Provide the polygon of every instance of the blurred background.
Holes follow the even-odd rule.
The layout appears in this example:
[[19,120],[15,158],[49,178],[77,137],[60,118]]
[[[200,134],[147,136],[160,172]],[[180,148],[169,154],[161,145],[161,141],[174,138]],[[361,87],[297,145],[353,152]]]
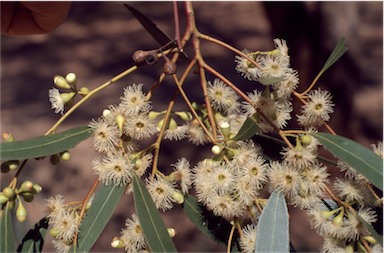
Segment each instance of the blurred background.
[[[383,2],[194,2],[197,25],[200,31],[234,46],[239,49],[260,50],[273,50],[273,38],[286,39],[290,52],[292,68],[298,70],[300,79],[299,92],[308,86],[321,68],[338,40],[344,36],[349,48],[346,54],[320,78],[317,85],[332,92],[335,109],[330,124],[338,134],[351,138],[367,146],[382,139],[383,107]],[[47,92],[53,85],[53,76],[75,72],[78,77],[78,85],[93,89],[131,66],[133,62],[130,56],[138,49],[154,49],[159,46],[125,8],[122,2],[73,2],[67,20],[57,29],[50,34],[25,36],[1,37],[1,132],[12,132],[18,141],[44,134],[60,117],[51,110]],[[24,231],[44,216],[45,198],[63,193],[68,201],[79,200],[85,196],[94,179],[90,165],[91,159],[97,155],[91,148],[89,141],[85,141],[72,150],[71,160],[52,167],[47,159],[40,161],[31,160],[22,175],[22,180],[28,179],[41,185],[44,190],[33,202],[27,204],[29,220],[22,224],[16,224],[18,231]],[[111,104],[117,104],[124,88],[131,83],[143,83],[146,92],[162,71],[162,63],[151,66],[144,66],[131,75],[121,80],[94,97],[66,120],[59,130],[87,124],[100,116],[104,108]],[[179,251],[197,251],[202,252],[225,251],[222,247],[203,236],[189,221],[178,206],[163,215],[166,225],[176,229],[177,234],[174,240]],[[203,41],[202,52],[206,61],[247,92],[255,88],[254,84],[242,78],[235,71],[234,54],[216,45]],[[291,238],[294,248],[299,252],[318,251],[322,241],[305,221],[305,213],[294,209],[291,213]],[[133,209],[132,196],[124,196],[110,222],[92,250],[102,252],[115,252],[109,245],[112,237],[119,234],[126,218],[131,216]],[[145,14],[170,36],[174,36],[172,2],[130,2],[129,4]],[[204,159],[206,147],[197,149],[185,141],[178,145],[168,142],[163,146],[160,167],[167,168],[181,156],[187,157],[193,166],[200,160]],[[153,104],[156,110],[163,110],[175,86],[169,78],[155,94],[156,100]],[[191,76],[185,88],[192,97],[200,102],[202,98],[197,76]],[[178,2],[182,33],[185,26],[183,3]],[[1,184],[8,184],[10,176],[1,174]],[[47,235],[45,251],[54,251]],[[177,64],[180,71],[188,62],[182,60]],[[180,99],[176,108],[186,108]],[[192,52],[188,46],[185,51],[191,56]]]

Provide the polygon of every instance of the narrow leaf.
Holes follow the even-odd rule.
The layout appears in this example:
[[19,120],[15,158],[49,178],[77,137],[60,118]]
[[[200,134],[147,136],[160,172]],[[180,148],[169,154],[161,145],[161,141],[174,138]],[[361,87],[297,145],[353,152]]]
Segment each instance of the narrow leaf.
[[[227,247],[229,236],[232,226],[228,221],[220,217],[216,216],[210,211],[206,209],[203,205],[199,203],[194,196],[190,195],[186,195],[184,200],[183,207],[184,212],[194,225],[202,232],[206,235],[213,240],[218,242]],[[232,243],[232,252],[240,252],[240,249],[237,237],[233,237],[236,238]]]
[[47,231],[49,225],[47,220],[48,219],[44,218],[39,221],[39,222],[35,224],[33,229],[29,230],[18,247],[17,252],[42,252],[43,247],[44,243],[44,238]]
[[348,49],[349,48],[345,46],[346,41],[345,38],[341,38],[333,50],[331,54],[324,65],[320,72],[321,73],[325,72],[328,68],[336,62]]
[[326,149],[339,159],[343,161],[363,175],[373,184],[380,189],[383,190],[383,161],[380,157],[370,150],[358,143],[350,139],[340,136],[335,136],[330,134],[324,133],[308,133],[315,137]]
[[234,140],[245,140],[250,138],[256,134],[259,133],[261,133],[261,131],[254,119],[253,120],[254,115],[252,116],[247,118],[242,126],[238,132],[235,137],[231,138]]
[[264,252],[289,252],[289,229],[288,212],[284,196],[282,192],[278,191],[274,191],[269,198],[267,203],[261,214],[258,224],[256,238],[256,244],[255,253]]
[[123,193],[124,193],[125,187],[110,185],[108,186],[102,185],[98,191],[95,195],[94,199],[91,206],[81,224],[79,228],[79,236],[77,245],[78,249],[74,250],[72,247],[71,251],[82,252],[89,252],[91,248],[101,234],[112,215],[114,210],[118,203]]
[[[148,33],[150,33],[153,38],[161,45],[159,46],[163,46],[172,41],[172,39],[159,28],[146,16],[136,9],[131,6],[127,4],[123,4],[131,13],[141,24],[145,29]],[[175,46],[175,44],[171,44],[170,46],[164,49],[168,49]]]
[[0,143],[0,160],[18,160],[42,157],[50,155],[56,154],[69,149],[75,146],[82,141],[86,139],[90,136],[92,132],[91,128],[86,126],[82,126],[65,131],[57,134],[53,134],[39,137],[27,140],[11,142],[9,143]]
[[172,240],[170,237],[162,219],[150,195],[147,190],[145,185],[138,176],[134,175],[133,183],[134,185],[134,197],[135,207],[136,213],[139,219],[146,241],[152,252],[177,252]]
[[1,214],[0,223],[0,252],[15,252],[15,241],[13,229],[12,219],[9,207],[9,201]]

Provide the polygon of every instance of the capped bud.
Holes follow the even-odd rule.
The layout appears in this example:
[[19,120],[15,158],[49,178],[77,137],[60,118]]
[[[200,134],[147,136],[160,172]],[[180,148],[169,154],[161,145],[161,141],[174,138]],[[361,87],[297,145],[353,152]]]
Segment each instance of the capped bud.
[[363,236],[363,239],[367,241],[372,244],[376,244],[377,242],[377,240],[372,236]]
[[227,122],[223,122],[220,124],[220,128],[225,138],[228,139],[230,134],[230,124]]
[[77,80],[77,77],[75,73],[68,73],[65,78],[65,80],[69,83],[67,84],[75,85]]
[[123,131],[124,124],[125,122],[125,118],[126,120],[125,116],[119,113],[116,116],[115,120],[117,125],[118,126],[120,135],[122,135]]
[[73,92],[69,92],[67,93],[61,93],[60,95],[63,100],[64,103],[68,103],[75,95],[77,93]]
[[173,196],[172,196],[176,203],[178,204],[182,204],[184,201],[184,197],[179,191],[175,191],[173,194]]
[[213,154],[218,155],[222,152],[222,147],[218,145],[214,145],[211,150]]
[[61,153],[60,152],[60,156],[61,160],[66,161],[70,160],[70,158],[71,156],[69,151],[65,151]]
[[19,222],[24,222],[26,220],[27,216],[27,212],[23,205],[21,201],[18,202],[18,207],[16,211],[16,217]]
[[60,163],[60,158],[58,154],[53,154],[55,155],[51,155],[50,158],[50,162],[52,165],[56,165]]
[[163,67],[164,73],[167,75],[172,75],[176,73],[177,69],[177,67],[175,63],[171,61],[170,61],[167,57]]
[[6,197],[1,191],[0,196],[0,205],[2,205],[6,203],[9,199],[10,198]]
[[103,118],[104,117],[109,117],[107,116],[111,115],[111,111],[108,109],[104,109],[102,113]]
[[37,184],[33,184],[32,193],[35,194],[36,194],[42,191],[42,187],[41,186]]
[[349,253],[354,253],[355,252],[354,247],[352,244],[348,244],[344,249],[344,252]]
[[164,122],[164,119],[161,119],[157,124],[156,129],[159,133],[160,132]]
[[19,168],[19,162],[18,160],[14,160],[12,161],[8,161],[8,166],[10,170],[15,170]]
[[52,237],[57,238],[57,237],[60,233],[60,230],[56,227],[52,227],[54,228],[50,229],[49,233]]
[[115,236],[115,237],[112,238],[111,247],[114,248],[124,248],[125,246],[125,245],[124,241],[119,238]]
[[13,200],[14,199],[16,195],[15,196],[15,191],[10,187],[5,187],[2,192],[4,195],[5,196],[9,199]]
[[88,95],[89,91],[90,90],[86,87],[81,87],[79,91],[78,90],[78,94],[83,95],[81,96],[85,96]]
[[173,238],[176,234],[176,230],[172,228],[167,228],[168,233],[171,238]]
[[54,84],[59,88],[68,89],[72,88],[70,86],[64,77],[59,75],[55,75],[57,76],[54,76]]
[[337,226],[339,226],[343,223],[344,217],[344,209],[342,209],[338,215],[332,220],[332,223]]
[[192,118],[192,114],[189,112],[181,111],[183,112],[176,112],[175,114],[179,116],[182,120],[186,121],[190,121]]
[[34,198],[34,195],[31,193],[29,192],[25,192],[20,194],[26,202],[32,202]]
[[141,158],[137,159],[136,158],[134,165],[135,169],[137,169],[141,168],[141,167],[143,163],[143,162]]
[[8,143],[9,142],[14,142],[15,140],[14,136],[10,133],[4,133],[6,132],[2,133],[2,139],[3,141]]
[[312,141],[312,137],[309,135],[301,135],[300,138],[301,144],[305,146],[310,145]]
[[171,118],[169,122],[168,129],[173,130],[175,130],[177,127],[178,126],[176,121],[172,118]]
[[33,183],[31,181],[27,180],[28,181],[23,182],[20,188],[19,187],[20,192],[31,192],[33,188]]
[[156,117],[160,115],[160,113],[159,112],[151,111],[148,113],[148,118],[152,120],[156,118]]
[[132,55],[132,59],[133,59],[135,63],[139,63],[140,64],[145,62],[147,57],[148,57],[148,51],[138,50]]

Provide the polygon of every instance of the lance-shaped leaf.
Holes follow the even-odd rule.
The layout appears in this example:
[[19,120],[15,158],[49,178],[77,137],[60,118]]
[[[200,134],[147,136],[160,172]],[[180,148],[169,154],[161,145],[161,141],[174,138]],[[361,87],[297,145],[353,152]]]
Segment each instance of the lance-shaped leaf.
[[284,196],[281,191],[274,191],[269,198],[267,203],[261,214],[258,224],[256,238],[256,242],[255,253],[264,252],[289,252],[289,229],[288,212]]
[[[198,202],[194,196],[190,195],[186,195],[184,200],[183,207],[184,212],[194,225],[202,232],[210,238],[215,241],[217,241],[226,247],[228,243],[229,236],[232,226],[228,221],[220,217],[216,216],[210,211],[205,208],[202,204]],[[240,252],[239,243],[236,236],[233,237],[235,238],[231,244],[232,246],[231,252]]]
[[235,137],[231,138],[234,140],[245,140],[250,138],[256,134],[259,133],[261,133],[261,131],[254,119],[254,118],[256,114],[255,114],[250,117],[247,117],[247,118],[242,126],[238,132]]
[[343,161],[363,175],[373,184],[380,189],[383,190],[383,161],[380,157],[370,150],[358,143],[350,139],[340,136],[335,136],[330,134],[324,133],[308,133],[315,137],[326,149],[339,159]]
[[337,44],[333,50],[331,54],[324,65],[319,74],[320,75],[323,73],[340,58],[348,49],[349,48],[345,46],[346,42],[345,38],[343,38],[339,40]]
[[44,238],[47,231],[49,225],[47,220],[48,219],[44,218],[35,224],[33,229],[29,230],[18,247],[17,252],[42,252],[43,247],[44,243]]
[[383,237],[379,235],[373,227],[372,225],[367,222],[360,216],[358,216],[359,220],[361,221],[364,226],[371,234],[382,247],[383,245]]
[[67,150],[75,146],[82,141],[90,137],[92,132],[92,129],[86,126],[81,127],[73,128],[57,134],[53,134],[39,137],[27,140],[11,142],[9,143],[0,143],[0,160],[18,160],[42,157],[59,153]]
[[150,195],[147,190],[145,185],[138,176],[134,175],[133,181],[134,187],[134,197],[135,207],[136,213],[139,219],[146,241],[152,252],[177,252],[177,251],[160,215]]
[[10,212],[9,205],[9,201],[1,214],[0,223],[0,252],[15,252],[15,240],[13,230],[12,218]]
[[106,186],[102,185],[96,194],[94,198],[90,208],[87,212],[87,214],[83,220],[79,228],[79,235],[77,245],[77,249],[72,248],[70,252],[90,252],[90,250],[93,245],[99,237],[112,215],[114,210],[118,203],[123,193],[124,193],[125,187],[113,185]]

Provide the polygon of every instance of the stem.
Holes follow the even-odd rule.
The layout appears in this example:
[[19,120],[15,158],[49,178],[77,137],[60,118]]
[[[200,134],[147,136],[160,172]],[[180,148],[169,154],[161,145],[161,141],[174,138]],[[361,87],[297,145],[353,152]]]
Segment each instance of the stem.
[[66,112],[45,134],[46,135],[50,134],[56,131],[56,130],[61,123],[68,117],[81,105],[94,95],[105,88],[117,81],[123,77],[131,73],[137,69],[137,65],[131,67],[123,72],[117,75],[108,81],[91,91]]
[[227,249],[227,253],[230,253],[231,251],[231,245],[233,238],[234,232],[236,227],[236,223],[238,223],[233,221],[235,223],[232,226],[229,236],[228,240]]
[[183,50],[180,39],[180,26],[178,10],[177,1],[173,1],[174,20],[175,24],[175,39],[177,42],[179,52],[182,52]]
[[199,33],[199,37],[206,40],[217,44],[226,48],[243,57],[246,59],[256,67],[260,69],[261,68],[260,65],[255,62],[255,60],[250,57],[246,54],[228,44],[220,40],[214,38],[210,36],[205,34]]
[[314,86],[322,74],[322,72],[319,72],[309,87],[303,92],[299,94],[298,92],[298,95],[302,97],[303,96],[307,94]]

